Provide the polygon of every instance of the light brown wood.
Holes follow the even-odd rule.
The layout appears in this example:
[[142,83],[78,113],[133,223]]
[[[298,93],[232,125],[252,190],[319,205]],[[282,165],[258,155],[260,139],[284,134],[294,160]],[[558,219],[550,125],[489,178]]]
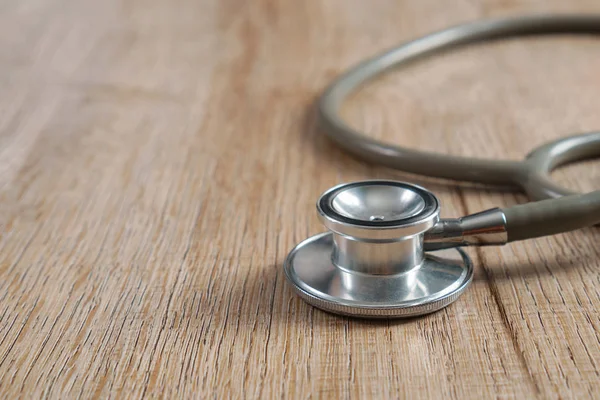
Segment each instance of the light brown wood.
[[[0,390],[5,398],[71,397],[358,398],[559,398],[599,396],[600,377],[600,230],[591,229],[499,248],[469,249],[477,268],[473,285],[455,304],[431,316],[403,321],[371,322],[333,316],[309,307],[293,294],[282,273],[282,261],[294,243],[321,230],[313,204],[322,191],[342,181],[371,178],[399,178],[424,184],[441,197],[445,217],[527,201],[521,194],[411,176],[360,162],[337,149],[316,131],[310,104],[332,77],[359,60],[398,43],[453,24],[484,17],[540,12],[600,12],[600,4],[594,0],[531,2],[495,1],[302,1],[16,0],[4,2],[0,16],[2,85],[0,105]],[[462,49],[411,65],[368,86],[348,103],[343,113],[355,125],[389,141],[460,155],[518,159],[539,144],[569,134],[600,129],[600,39],[556,37],[503,42]],[[564,184],[580,191],[599,189],[600,168],[597,160],[563,168],[554,175]]]

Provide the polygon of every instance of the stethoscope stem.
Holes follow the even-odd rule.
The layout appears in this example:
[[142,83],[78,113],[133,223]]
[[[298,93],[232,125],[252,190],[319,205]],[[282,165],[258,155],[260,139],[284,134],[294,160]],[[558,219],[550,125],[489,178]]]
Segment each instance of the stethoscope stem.
[[453,219],[441,219],[428,231],[424,235],[424,251],[431,251],[440,249],[467,246],[502,245],[510,242],[563,233],[600,223],[600,197],[595,193],[566,196],[556,199],[545,200],[509,207],[504,209],[496,208],[459,218]]
[[508,238],[505,213],[499,208],[494,208],[474,214],[459,218],[451,219],[441,219],[429,230],[424,235],[424,251],[428,251],[465,246],[475,246],[502,245],[508,243]]

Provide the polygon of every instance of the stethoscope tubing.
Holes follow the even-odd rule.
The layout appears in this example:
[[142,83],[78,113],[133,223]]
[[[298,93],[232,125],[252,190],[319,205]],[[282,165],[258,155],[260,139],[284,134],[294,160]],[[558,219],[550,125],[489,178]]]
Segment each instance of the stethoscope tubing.
[[576,194],[553,183],[549,177],[550,171],[560,165],[573,161],[600,155],[600,132],[593,132],[564,138],[537,148],[528,155],[524,161],[492,160],[435,153],[412,149],[377,141],[350,126],[340,118],[339,111],[344,99],[366,82],[387,71],[411,60],[439,51],[471,43],[529,35],[562,34],[600,34],[600,16],[586,15],[557,15],[553,16],[530,16],[478,21],[449,28],[409,42],[362,62],[337,78],[324,92],[318,101],[318,125],[333,141],[352,154],[368,161],[406,172],[440,178],[497,185],[511,185],[521,187],[532,199],[541,201],[506,208],[502,210],[505,214],[509,241],[520,240],[564,232],[600,223],[600,191],[583,194]]

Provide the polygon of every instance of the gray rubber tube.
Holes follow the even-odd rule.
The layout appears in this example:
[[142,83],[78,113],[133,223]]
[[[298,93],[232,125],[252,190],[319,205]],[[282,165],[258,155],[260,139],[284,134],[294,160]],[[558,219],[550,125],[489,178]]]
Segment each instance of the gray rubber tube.
[[506,218],[508,238],[509,242],[556,234],[578,229],[600,223],[600,192],[593,192],[588,194],[567,196],[559,198],[534,202],[503,209]]
[[[470,43],[528,35],[561,34],[600,34],[600,15],[559,15],[555,16],[532,16],[480,21],[450,28],[407,43],[363,62],[347,71],[333,82],[324,92],[318,101],[318,124],[328,136],[340,146],[351,153],[368,161],[412,173],[442,178],[491,184],[506,184],[520,186],[535,199],[563,196],[571,193],[550,182],[548,175],[550,169],[569,161],[598,155],[600,147],[600,133],[593,133],[567,138],[544,147],[545,151],[533,151],[534,156],[522,162],[460,157],[415,150],[388,144],[372,139],[348,125],[339,117],[339,110],[345,98],[366,82],[395,67],[431,53]],[[600,223],[600,190],[584,195],[569,195],[558,199],[541,201],[504,209],[509,241],[520,240],[568,231]],[[548,146],[553,147],[553,151],[546,151]]]

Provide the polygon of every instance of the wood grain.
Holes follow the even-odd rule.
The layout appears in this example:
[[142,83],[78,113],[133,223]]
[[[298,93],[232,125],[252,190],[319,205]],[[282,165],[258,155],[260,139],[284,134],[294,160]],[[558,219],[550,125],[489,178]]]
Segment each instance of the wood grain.
[[[450,216],[527,201],[518,193],[415,177],[364,163],[339,151],[315,130],[311,104],[322,88],[344,68],[387,47],[446,26],[482,17],[548,12],[600,12],[598,1],[427,0],[423,1],[311,1],[9,0],[1,5],[0,188],[0,391],[5,398],[71,397],[322,398],[596,398],[600,384],[600,230],[592,229],[501,247],[469,251],[477,266],[474,285],[454,305],[427,317],[402,321],[370,322],[329,315],[304,304],[284,281],[281,263],[294,243],[322,230],[315,216],[314,201],[323,190],[342,181],[380,177],[413,180],[435,190],[444,204],[443,215]],[[420,148],[464,155],[518,159],[543,142],[570,134],[600,129],[600,41],[596,38],[556,37],[503,42],[457,50],[407,67],[368,86],[344,106],[346,118],[375,137]],[[561,169],[555,175],[560,183],[583,192],[599,188],[600,168],[597,159]]]

